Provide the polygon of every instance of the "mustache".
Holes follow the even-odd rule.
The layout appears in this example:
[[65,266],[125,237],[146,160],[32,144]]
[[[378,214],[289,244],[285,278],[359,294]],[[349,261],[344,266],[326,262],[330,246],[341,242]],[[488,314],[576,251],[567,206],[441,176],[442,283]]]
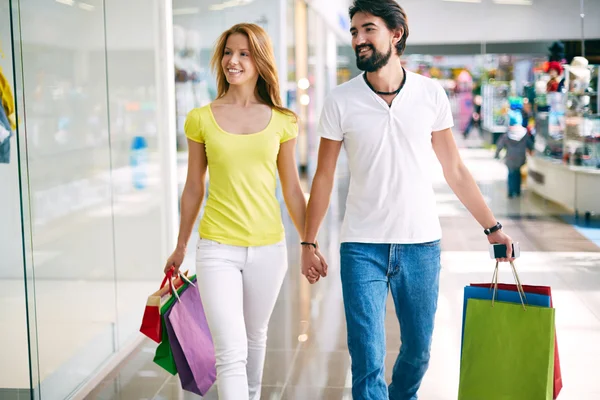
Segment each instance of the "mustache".
[[367,48],[372,50],[373,51],[375,50],[373,45],[368,44],[362,45],[361,45],[356,48],[355,52],[358,57],[359,52],[364,48]]

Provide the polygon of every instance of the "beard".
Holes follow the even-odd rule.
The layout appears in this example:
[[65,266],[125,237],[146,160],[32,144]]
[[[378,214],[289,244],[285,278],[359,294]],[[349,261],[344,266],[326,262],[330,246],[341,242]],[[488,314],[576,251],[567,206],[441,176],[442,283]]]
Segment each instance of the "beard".
[[[392,48],[391,44],[387,53],[383,53],[376,50],[374,46],[370,44],[366,44],[360,46],[356,48],[357,66],[360,70],[367,72],[374,72],[378,70],[387,65],[391,57],[392,53]],[[370,57],[362,57],[358,54],[360,50],[365,47],[371,49],[372,53]]]

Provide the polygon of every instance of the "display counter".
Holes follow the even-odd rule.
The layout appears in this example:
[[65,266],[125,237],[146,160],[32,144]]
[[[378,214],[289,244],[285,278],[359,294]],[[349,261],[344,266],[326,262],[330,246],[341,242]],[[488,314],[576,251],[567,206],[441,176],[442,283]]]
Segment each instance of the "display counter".
[[587,220],[593,214],[600,214],[600,169],[594,168],[567,165],[561,161],[538,155],[528,158],[528,177],[527,186],[530,190],[547,199],[574,211],[576,215],[584,213]]

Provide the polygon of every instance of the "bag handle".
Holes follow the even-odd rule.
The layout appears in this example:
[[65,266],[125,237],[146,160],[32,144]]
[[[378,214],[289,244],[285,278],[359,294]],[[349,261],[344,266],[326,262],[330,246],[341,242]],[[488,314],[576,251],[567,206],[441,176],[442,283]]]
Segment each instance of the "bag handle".
[[[527,302],[526,296],[519,277],[517,272],[516,267],[512,260],[510,263],[513,275],[517,288],[517,289],[523,309],[526,311],[525,303]],[[498,287],[499,266],[499,262],[496,261],[492,282],[490,289],[493,289],[492,302],[492,306],[493,306],[497,295]]]
[[[165,276],[161,285],[161,288],[164,287],[168,279],[172,294],[176,297],[178,301],[181,301],[174,284],[174,282],[176,278],[173,274],[175,269],[173,266],[172,268],[168,270]],[[197,287],[194,283],[189,280],[186,275],[179,272],[177,273],[178,277],[179,277],[184,281],[190,285],[194,287]]]
[[169,282],[172,294],[176,297],[179,302],[180,300],[179,294],[178,294],[174,284],[175,279],[176,278],[171,275],[171,279],[170,277]]
[[[166,286],[167,282],[168,282],[172,294],[179,300],[179,296],[175,288],[174,282],[175,278],[173,275],[175,269],[176,268],[172,267],[166,272],[165,276],[162,281],[160,288],[161,289]],[[178,275],[182,276],[184,275],[180,274]]]
[[179,277],[183,280],[190,285],[194,287],[196,287],[196,285],[192,282],[189,279],[185,274],[179,273]]
[[166,273],[164,279],[163,279],[159,289],[161,289],[167,284],[167,280],[170,280],[172,277],[174,269],[174,267],[171,267]]

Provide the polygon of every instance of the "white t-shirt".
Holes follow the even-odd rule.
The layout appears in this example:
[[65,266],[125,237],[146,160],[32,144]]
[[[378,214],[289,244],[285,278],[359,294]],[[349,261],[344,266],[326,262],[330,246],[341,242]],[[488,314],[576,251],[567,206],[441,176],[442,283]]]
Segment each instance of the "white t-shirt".
[[432,167],[437,161],[432,148],[432,133],[453,127],[453,120],[449,102],[444,90],[438,82],[406,70],[406,83],[390,107],[368,87],[362,74],[348,82],[335,88],[326,100],[320,120],[319,133],[322,138],[343,142],[348,157],[351,179],[341,237],[341,242],[384,243],[404,244],[432,242],[441,238],[441,231],[432,182]]

